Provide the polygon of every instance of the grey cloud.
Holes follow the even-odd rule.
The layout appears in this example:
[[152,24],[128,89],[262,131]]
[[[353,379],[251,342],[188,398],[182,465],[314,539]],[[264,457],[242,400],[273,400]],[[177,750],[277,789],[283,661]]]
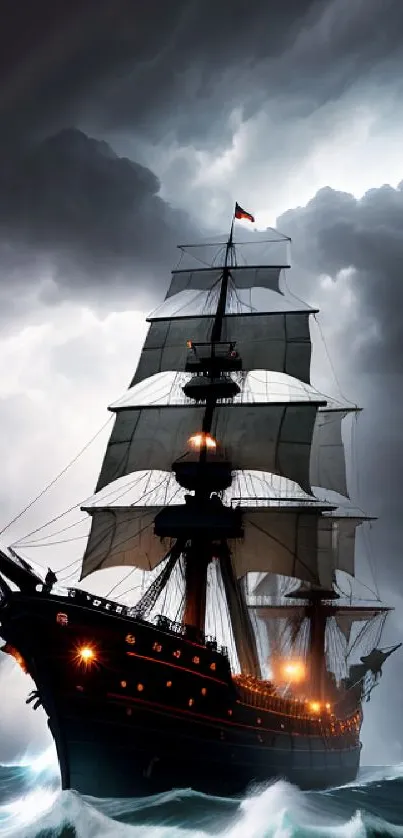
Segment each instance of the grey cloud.
[[0,36],[3,59],[3,86],[0,101],[0,116],[4,125],[3,142],[23,141],[27,132],[53,129],[64,122],[67,112],[85,115],[89,108],[107,121],[136,123],[139,127],[154,123],[155,113],[159,114],[158,123],[166,110],[177,116],[195,98],[201,103],[211,97],[219,74],[232,67],[250,62],[251,57],[266,53],[267,49],[280,50],[290,32],[309,8],[317,5],[317,0],[297,0],[285,6],[277,2],[268,16],[263,2],[254,7],[254,11],[239,0],[233,0],[230,6],[207,0],[172,0],[169,4],[159,0],[149,0],[134,4],[129,0],[103,0],[95,5],[91,2],[58,3],[57,13],[48,0],[41,0],[33,10],[26,9],[26,39],[21,44],[17,14],[11,7]]
[[356,331],[350,334],[350,345],[354,350],[354,361],[357,372],[399,374],[403,373],[403,332],[402,328],[403,290],[402,276],[403,250],[402,220],[403,214],[403,182],[395,189],[386,185],[378,189],[371,189],[361,199],[327,188],[320,190],[306,207],[288,211],[278,220],[279,228],[285,230],[294,240],[294,258],[299,265],[312,274],[324,273],[336,280],[340,271],[351,271],[348,284],[352,294],[352,308],[356,318],[352,325]]
[[[401,541],[403,447],[401,430],[403,419],[403,335],[402,322],[403,288],[401,278],[401,266],[403,262],[403,236],[401,230],[403,203],[403,188],[384,187],[368,191],[361,199],[328,188],[320,190],[307,206],[287,211],[278,220],[279,227],[293,238],[293,278],[291,285],[303,297],[322,306],[322,320],[325,332],[330,333],[329,349],[341,373],[344,394],[365,408],[359,419],[353,442],[353,467],[359,470],[359,482],[352,485],[353,498],[372,514],[381,516],[373,529],[373,541],[381,591],[401,589],[401,570],[398,545]],[[322,275],[330,276],[331,292],[323,286]],[[347,293],[347,307],[341,301]]]
[[[397,610],[389,619],[382,641],[385,645],[398,642],[401,638],[402,571],[401,558],[402,529],[403,415],[403,287],[401,275],[403,262],[403,236],[402,231],[403,183],[395,189],[386,186],[368,191],[361,199],[328,188],[320,190],[307,206],[289,210],[278,219],[278,227],[293,238],[293,268],[290,279],[291,288],[301,296],[322,307],[322,321],[330,352],[339,373],[344,394],[364,407],[353,435],[350,467],[360,477],[351,484],[352,500],[380,519],[371,526],[370,545],[361,550],[374,569],[381,598]],[[400,729],[401,703],[395,698],[402,693],[402,654],[401,649],[389,665],[369,707],[365,706],[364,749],[363,760],[375,762],[401,759],[402,739]],[[387,701],[388,713],[382,712]]]
[[[388,93],[400,87],[397,79],[402,62],[403,50],[399,33],[403,25],[403,9],[390,1],[386,8],[374,2],[363,4],[362,0],[329,0],[325,2],[259,3],[250,8],[241,2],[233,2],[228,16],[228,7],[201,1],[187,5],[176,27],[164,40],[164,47],[150,60],[130,60],[116,80],[112,71],[103,88],[94,93],[88,113],[79,113],[84,125],[94,132],[129,132],[140,137],[144,135],[158,144],[172,140],[205,148],[222,148],[230,143],[232,132],[228,119],[234,108],[241,108],[245,120],[262,110],[272,115],[274,125],[285,127],[294,121],[306,119],[327,103],[334,103],[356,88],[356,102],[362,101],[363,91],[370,89],[372,98],[378,99],[378,86],[389,84]],[[293,147],[298,149],[298,137],[294,136]]]
[[161,184],[151,171],[129,160],[116,156],[106,143],[90,139],[80,131],[71,129],[62,132],[37,144],[17,160],[0,179],[0,258],[1,262],[3,310],[7,309],[7,297],[12,302],[33,286],[42,303],[58,302],[73,295],[80,296],[100,305],[104,296],[117,302],[122,288],[134,295],[151,298],[156,286],[162,289],[167,282],[171,265],[177,260],[176,244],[184,235],[193,238],[196,234],[185,213],[171,207],[157,195]]
[[98,133],[128,128],[157,142],[170,133],[181,141],[213,145],[227,142],[231,134],[226,120],[233,107],[242,105],[246,119],[269,102],[280,102],[284,118],[292,112],[297,118],[310,113],[327,101],[337,99],[360,80],[373,85],[391,78],[402,59],[403,6],[391,0],[379,4],[374,0],[296,0],[285,4],[279,1],[245,4],[242,0],[220,3],[209,0],[151,0],[134,4],[129,0],[101,0],[95,10],[91,2],[58,4],[58,15],[46,0],[41,0],[40,7],[27,11],[31,37],[23,52],[12,26],[13,14],[0,35],[4,48],[15,40],[15,49],[5,50],[3,91],[0,100],[0,118],[4,127],[1,142],[8,142],[8,148],[36,132],[49,131],[73,121]]

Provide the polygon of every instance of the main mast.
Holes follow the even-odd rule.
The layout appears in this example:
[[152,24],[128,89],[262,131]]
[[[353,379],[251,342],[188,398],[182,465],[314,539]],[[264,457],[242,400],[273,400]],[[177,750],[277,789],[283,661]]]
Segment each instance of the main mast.
[[[212,556],[210,540],[199,539],[192,539],[190,546],[185,553],[185,605],[183,619],[184,624],[192,627],[198,632],[203,632],[205,623],[207,578],[207,569]],[[217,402],[217,393],[214,389],[214,373],[216,369],[216,359],[215,344],[220,342],[226,306],[229,275],[229,264],[233,246],[234,213],[232,220],[229,237],[226,245],[225,256],[218,302],[211,334],[211,356],[204,369],[209,378],[209,385],[206,390],[206,403],[202,426],[199,461],[201,469],[206,465],[208,450],[207,446],[210,436],[214,412]],[[201,481],[195,488],[195,497],[203,506],[210,499],[210,487]]]

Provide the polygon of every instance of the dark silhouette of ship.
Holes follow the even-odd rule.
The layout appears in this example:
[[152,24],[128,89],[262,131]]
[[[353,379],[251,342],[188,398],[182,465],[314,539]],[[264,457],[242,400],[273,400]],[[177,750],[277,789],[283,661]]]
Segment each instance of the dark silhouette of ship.
[[[75,588],[63,589],[51,569],[45,579],[13,548],[0,551],[0,632],[8,651],[31,676],[37,688],[26,701],[45,708],[57,749],[63,787],[98,796],[133,796],[186,786],[217,795],[236,795],[252,785],[283,776],[303,788],[321,788],[354,780],[359,766],[363,699],[369,695],[391,650],[377,648],[388,609],[379,603],[343,602],[338,573],[354,574],[354,540],[357,527],[369,519],[348,503],[341,426],[351,407],[332,404],[310,386],[311,345],[309,323],[313,308],[287,306],[279,289],[287,259],[245,265],[233,240],[234,219],[228,241],[216,244],[214,261],[194,267],[196,250],[184,247],[194,266],[176,269],[162,309],[150,318],[150,327],[128,395],[113,407],[116,417],[94,496],[84,507],[91,517],[91,529],[82,565],[82,579],[105,567],[128,565],[143,571],[147,583],[137,603],[131,606]],[[346,656],[356,623],[360,623],[352,647],[363,641],[366,626],[376,626],[375,642],[353,663]],[[270,382],[270,374],[292,382],[278,399]],[[173,371],[166,400],[159,398],[160,379]],[[288,239],[276,232],[270,243],[283,245]],[[323,489],[337,494],[339,503],[324,499]],[[253,218],[236,204],[235,218]],[[261,289],[258,303],[251,305],[255,289]],[[140,487],[135,501],[127,493],[135,487]]]

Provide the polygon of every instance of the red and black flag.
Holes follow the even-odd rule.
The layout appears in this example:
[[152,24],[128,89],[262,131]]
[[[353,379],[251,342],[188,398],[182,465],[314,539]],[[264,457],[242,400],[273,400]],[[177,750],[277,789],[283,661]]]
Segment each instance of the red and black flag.
[[255,222],[255,220],[254,216],[246,211],[237,203],[236,202],[235,209],[235,218],[240,219],[245,219],[253,223]]

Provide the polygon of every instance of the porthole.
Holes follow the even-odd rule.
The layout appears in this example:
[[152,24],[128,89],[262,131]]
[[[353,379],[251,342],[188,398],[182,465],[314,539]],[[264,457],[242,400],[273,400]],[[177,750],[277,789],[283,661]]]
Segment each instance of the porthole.
[[170,680],[166,682],[166,686],[169,688],[172,687],[172,680],[171,682]]
[[204,697],[207,693],[207,690],[204,686],[201,690],[201,693]]
[[173,656],[178,659],[179,659],[181,655],[181,651],[180,650],[176,650],[173,652]]
[[210,664],[210,669],[214,671],[216,670],[216,663],[214,662]]
[[200,658],[198,656],[194,656],[192,659],[192,662],[195,664],[200,664]]
[[190,698],[188,702],[188,706],[191,706],[189,707],[193,706],[194,702],[194,699],[192,698]]
[[56,621],[59,625],[63,626],[67,626],[68,624],[68,616],[67,614],[62,612],[58,612],[56,616]]
[[131,634],[127,634],[125,639],[127,644],[132,645],[134,645],[136,641],[135,640],[135,636]]
[[142,683],[138,683],[137,686],[137,690],[138,692],[142,692],[144,689],[144,687]]
[[126,688],[127,686],[127,682],[124,680],[123,679],[120,683],[120,685],[122,688]]

